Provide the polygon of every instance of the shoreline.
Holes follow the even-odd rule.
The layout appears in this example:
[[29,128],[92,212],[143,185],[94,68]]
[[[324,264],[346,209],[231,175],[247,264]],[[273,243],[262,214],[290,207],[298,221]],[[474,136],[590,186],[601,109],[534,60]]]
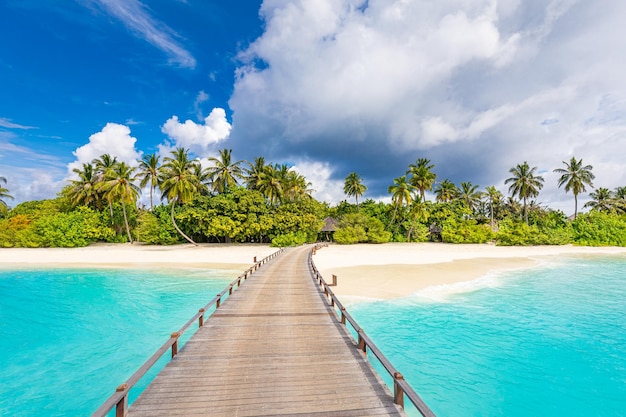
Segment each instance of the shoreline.
[[[319,250],[313,259],[320,272],[329,283],[333,274],[338,276],[338,286],[332,289],[337,296],[365,299],[390,299],[407,297],[429,288],[447,288],[473,282],[489,275],[512,270],[536,267],[543,261],[571,256],[626,255],[626,248],[615,247],[541,246],[517,247],[502,247],[488,244],[399,243],[340,245],[332,244]],[[96,244],[81,248],[0,248],[0,269],[37,268],[125,268],[186,269],[200,268],[230,271],[243,271],[252,265],[255,256],[259,260],[279,250],[266,244],[215,244],[160,246],[134,244]]]
[[408,297],[428,289],[462,287],[467,291],[478,287],[471,284],[488,276],[514,270],[527,269],[539,266],[542,262],[572,256],[626,255],[626,248],[616,247],[581,247],[569,245],[558,246],[503,247],[487,244],[398,243],[390,243],[379,245],[360,244],[347,246],[335,245],[320,249],[314,257],[314,261],[318,269],[327,282],[331,282],[333,274],[338,276],[338,285],[332,289],[337,296],[359,299],[381,300]]

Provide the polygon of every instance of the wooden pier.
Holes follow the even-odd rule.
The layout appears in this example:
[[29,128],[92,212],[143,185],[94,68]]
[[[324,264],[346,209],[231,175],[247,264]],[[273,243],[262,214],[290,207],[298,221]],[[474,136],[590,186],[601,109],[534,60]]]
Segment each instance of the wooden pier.
[[282,254],[260,268],[235,291],[230,289],[231,294],[206,320],[200,319],[201,326],[180,351],[173,346],[171,360],[126,412],[125,404],[117,413],[131,417],[154,416],[343,416],[403,416],[402,399],[403,391],[391,393],[367,361],[365,343],[359,335],[358,348],[345,326],[344,310],[338,316],[334,299],[329,300],[328,287],[320,286],[319,275],[310,261],[311,246],[287,249]]

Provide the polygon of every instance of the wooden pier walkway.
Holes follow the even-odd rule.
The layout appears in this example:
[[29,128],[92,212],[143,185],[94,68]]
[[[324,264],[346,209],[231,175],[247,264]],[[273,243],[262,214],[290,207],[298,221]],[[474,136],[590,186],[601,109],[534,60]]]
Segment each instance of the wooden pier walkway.
[[327,302],[312,276],[308,261],[309,247],[290,248],[258,270],[217,309],[131,406],[128,412],[129,417],[156,416],[297,416],[301,417],[332,416],[404,416],[403,409],[394,403],[394,397],[369,364]]

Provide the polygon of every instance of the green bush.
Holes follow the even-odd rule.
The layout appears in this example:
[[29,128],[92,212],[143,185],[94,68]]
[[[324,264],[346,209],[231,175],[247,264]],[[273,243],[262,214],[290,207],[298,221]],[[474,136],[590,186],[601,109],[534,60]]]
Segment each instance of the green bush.
[[479,224],[474,220],[457,220],[451,217],[443,224],[441,235],[443,242],[452,243],[484,243],[494,240],[495,235],[490,226],[485,224]]
[[136,240],[149,244],[168,245],[178,243],[178,238],[176,232],[168,217],[166,215],[164,220],[161,219],[154,214],[146,211],[141,213],[139,216],[139,223],[135,231]]
[[586,214],[581,214],[572,223],[573,242],[578,245],[593,246],[626,246],[626,215],[620,215],[612,213],[599,212],[594,210]]
[[383,223],[379,219],[356,213],[347,214],[340,220],[338,228],[335,232],[334,237],[335,241],[340,244],[371,243],[384,243],[389,242],[392,236],[391,232],[385,230]]
[[298,246],[304,244],[308,242],[312,242],[310,236],[307,235],[307,233],[301,231],[299,232],[291,232],[273,237],[271,244],[272,247],[283,247]]
[[571,243],[571,233],[569,226],[565,225],[561,227],[550,228],[542,227],[535,225],[528,225],[524,222],[508,219],[501,222],[499,226],[499,230],[496,235],[496,244],[503,246],[518,246],[541,245],[561,245]]

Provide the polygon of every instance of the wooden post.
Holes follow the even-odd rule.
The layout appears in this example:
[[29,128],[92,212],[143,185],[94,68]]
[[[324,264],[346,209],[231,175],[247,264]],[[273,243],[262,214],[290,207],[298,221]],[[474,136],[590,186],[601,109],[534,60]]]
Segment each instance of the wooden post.
[[404,392],[398,383],[398,381],[402,380],[404,379],[402,374],[396,371],[393,375],[394,379],[394,403],[398,405],[403,408],[404,408]]
[[[116,412],[115,416],[118,417],[126,417],[128,406],[128,393],[125,393],[122,399],[117,403],[116,408]],[[123,392],[128,390],[128,384],[124,383],[117,387],[116,392]]]
[[344,307],[342,307],[341,310],[341,323],[344,325],[346,325],[346,320],[345,311],[346,311]]
[[232,284],[229,288],[229,295],[232,295],[233,291],[233,287]]
[[256,263],[257,262],[257,258],[258,257],[254,256],[253,261],[253,263]]
[[337,275],[333,274],[332,277],[332,284],[328,286],[337,286]]
[[362,351],[364,355],[367,355],[367,346],[364,339],[362,338],[361,334],[361,330],[359,330],[358,333],[358,348]]
[[204,308],[200,308],[199,313],[201,313],[201,315],[199,317],[199,327],[202,327],[204,323],[204,312],[205,312]]
[[173,344],[172,346],[171,353],[171,357],[173,358],[177,355],[178,351],[178,341],[179,333],[175,332],[171,334],[171,338],[175,338],[176,339]]
[[218,294],[218,298],[216,302],[216,309],[218,309],[220,307],[221,303],[221,294]]

